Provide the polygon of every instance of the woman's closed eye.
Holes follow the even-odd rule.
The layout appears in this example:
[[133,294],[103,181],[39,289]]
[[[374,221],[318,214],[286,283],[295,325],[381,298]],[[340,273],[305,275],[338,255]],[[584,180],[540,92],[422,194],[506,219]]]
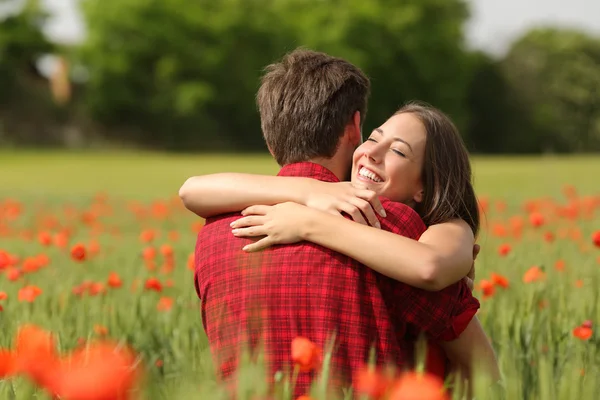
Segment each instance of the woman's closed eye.
[[397,149],[392,149],[392,151],[400,156],[405,158],[407,156],[404,153]]
[[[401,151],[397,149],[391,149],[394,153],[402,157],[406,158],[406,155]],[[370,137],[366,140],[369,141],[373,142],[375,143],[379,143],[374,138]]]

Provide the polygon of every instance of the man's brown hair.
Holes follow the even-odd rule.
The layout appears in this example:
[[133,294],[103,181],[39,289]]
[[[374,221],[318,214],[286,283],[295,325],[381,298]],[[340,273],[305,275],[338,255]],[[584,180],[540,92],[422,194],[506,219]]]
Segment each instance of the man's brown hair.
[[340,138],[343,134],[345,127],[351,120],[356,111],[360,111],[361,125],[365,117],[370,89],[370,82],[366,75],[357,67],[345,60],[319,52],[303,49],[298,49],[282,57],[281,61],[267,66],[257,96],[257,104],[261,118],[261,126],[266,143],[279,165],[305,161],[316,158],[331,158],[336,152]]

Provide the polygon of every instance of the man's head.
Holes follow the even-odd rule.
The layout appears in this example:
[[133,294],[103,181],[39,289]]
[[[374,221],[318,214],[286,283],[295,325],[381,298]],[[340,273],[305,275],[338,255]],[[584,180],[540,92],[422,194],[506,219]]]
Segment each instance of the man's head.
[[352,151],[361,143],[361,128],[367,108],[367,101],[370,90],[370,81],[361,70],[347,61],[322,53],[309,50],[299,49],[285,55],[281,61],[268,66],[257,95],[257,103],[261,118],[262,131],[269,150],[280,165],[312,160],[326,160],[335,157],[344,157],[344,163],[350,163]]

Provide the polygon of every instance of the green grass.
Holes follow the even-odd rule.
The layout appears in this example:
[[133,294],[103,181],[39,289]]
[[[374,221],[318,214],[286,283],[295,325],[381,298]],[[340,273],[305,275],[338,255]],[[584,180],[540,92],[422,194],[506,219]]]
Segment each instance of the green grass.
[[[140,354],[147,369],[147,399],[220,398],[213,389],[212,367],[190,272],[186,267],[186,261],[193,248],[195,238],[190,226],[198,219],[175,207],[167,220],[138,219],[127,210],[128,200],[139,200],[146,204],[153,200],[172,198],[186,178],[193,175],[226,171],[276,174],[277,166],[268,156],[204,155],[175,155],[120,152],[111,154],[64,152],[0,152],[0,199],[12,198],[24,203],[24,213],[18,220],[0,222],[10,227],[13,234],[0,238],[0,248],[23,257],[46,253],[52,261],[49,266],[12,283],[0,271],[0,291],[7,292],[9,299],[0,302],[5,308],[0,314],[0,347],[10,347],[17,327],[24,322],[33,322],[58,333],[60,350],[72,349],[80,338],[94,337],[94,324],[107,326],[110,337],[130,343]],[[593,219],[558,220],[540,230],[526,229],[522,240],[496,237],[485,231],[481,234],[482,252],[477,262],[477,279],[488,278],[491,272],[500,273],[510,279],[510,289],[498,288],[494,297],[482,301],[481,321],[494,342],[506,380],[506,399],[595,399],[600,394],[598,340],[596,333],[588,342],[572,337],[572,330],[585,320],[600,321],[598,290],[600,279],[599,249],[591,249],[590,234],[600,228],[600,210],[596,209]],[[583,195],[598,194],[599,157],[475,158],[473,162],[478,194],[508,202],[509,209],[501,214],[490,210],[488,220],[507,221],[512,215],[523,215],[521,203],[530,198],[551,197],[562,203],[561,190],[564,184],[573,184]],[[21,239],[17,232],[41,229],[39,215],[57,215],[61,225],[75,228],[70,244],[97,239],[101,247],[100,254],[84,263],[74,263],[65,250]],[[147,228],[156,228],[162,233],[155,245],[170,243],[166,233],[175,229],[182,237],[173,244],[177,268],[169,275],[160,273],[161,258],[156,271],[147,270],[140,256],[145,244],[139,242],[139,232]],[[98,192],[108,192],[115,213],[99,219],[107,231],[117,226],[122,234],[118,238],[105,231],[96,235],[78,219],[69,221],[62,212],[64,204],[74,204],[80,211],[89,209],[91,197]],[[122,288],[108,291],[104,296],[78,298],[71,293],[72,288],[86,280],[106,282],[109,271],[119,272],[124,283]],[[33,388],[26,380],[0,382],[0,399],[34,399]],[[582,240],[559,239],[552,244],[542,241],[542,234],[549,230],[557,235],[566,228],[578,228],[582,234]],[[44,291],[33,304],[19,303],[16,292],[26,284],[36,284]],[[533,265],[543,265],[547,274],[547,281],[531,284],[522,283],[523,273]],[[143,281],[154,275],[164,282],[171,278],[175,286],[164,288],[161,294],[143,290]],[[156,306],[160,296],[172,297],[176,302],[171,312],[158,312]],[[504,242],[511,242],[514,251],[506,258],[497,256],[497,247]],[[564,273],[552,268],[557,259],[565,259],[567,267]],[[141,286],[134,290],[129,289],[136,279],[141,279]],[[542,309],[537,306],[543,299],[549,305]],[[583,280],[583,288],[574,287],[577,280]],[[163,362],[162,368],[155,365],[156,359]],[[486,392],[478,398],[493,398]]]
[[[181,155],[128,152],[101,153],[93,152],[0,152],[0,193],[17,193],[68,196],[90,195],[100,191],[107,191],[114,195],[138,199],[164,197],[176,194],[179,187],[188,176],[226,171],[270,174],[275,174],[279,168],[269,155],[240,156],[236,155]],[[578,157],[517,157],[473,158],[473,167],[477,191],[481,195],[521,200],[528,197],[542,195],[559,196],[562,184],[569,183],[579,187],[583,193],[591,193],[597,185],[597,178],[600,173],[600,158],[592,156]]]

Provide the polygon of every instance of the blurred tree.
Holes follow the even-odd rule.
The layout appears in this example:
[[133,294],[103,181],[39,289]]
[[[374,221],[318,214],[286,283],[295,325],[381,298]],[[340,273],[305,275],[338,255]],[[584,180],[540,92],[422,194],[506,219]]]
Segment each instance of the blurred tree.
[[49,42],[41,31],[41,27],[48,15],[42,11],[38,0],[26,0],[21,11],[13,15],[9,15],[0,20],[0,68],[2,72],[0,76],[2,88],[2,95],[6,96],[12,93],[10,89],[14,88],[18,83],[17,75],[35,78],[40,78],[36,65],[38,57],[53,50],[53,45]]
[[[574,29],[533,29],[516,42],[503,60],[497,61],[483,53],[464,50],[463,26],[469,15],[465,0],[206,0],[81,0],[88,33],[85,43],[68,54],[68,64],[73,66],[73,76],[84,67],[88,78],[84,85],[74,85],[73,102],[61,105],[53,103],[47,80],[39,75],[36,64],[40,56],[58,50],[45,37],[41,28],[48,15],[43,12],[39,0],[10,0],[22,8],[0,20],[0,121],[13,142],[68,143],[60,130],[69,126],[90,138],[101,122],[101,131],[108,139],[174,150],[241,150],[264,149],[254,100],[263,68],[300,45],[343,57],[358,65],[371,77],[373,89],[365,128],[367,132],[383,122],[404,102],[415,99],[426,101],[444,110],[454,119],[472,151],[490,153],[528,153],[544,151],[568,152],[600,149],[600,41]],[[66,72],[59,86],[63,89],[71,86]]]
[[448,113],[460,128],[464,128],[469,116],[465,105],[467,84],[470,74],[470,67],[467,52],[462,48],[464,41],[463,26],[469,16],[467,4],[462,0],[378,0],[368,1],[356,0],[319,2],[300,0],[281,2],[288,10],[282,14],[287,17],[286,26],[293,26],[298,33],[299,42],[309,47],[346,58],[362,68],[371,77],[372,91],[366,130],[371,130],[385,121],[404,103],[410,100],[420,100],[428,102]]
[[131,126],[132,139],[147,145],[179,149],[225,147],[233,149],[262,146],[259,122],[254,103],[254,98],[262,68],[280,53],[290,41],[268,9],[262,9],[263,1],[227,0],[220,1],[202,0],[191,2],[184,0],[163,0],[157,1],[135,0],[89,0],[83,3],[89,34],[81,53],[81,59],[89,70],[87,100],[90,112],[107,125]]
[[547,28],[539,28],[531,31],[515,42],[502,64],[503,71],[516,99],[522,101],[525,111],[530,117],[527,136],[522,136],[529,143],[536,143],[536,150],[559,152],[588,151],[600,150],[600,40],[575,30]]
[[466,142],[470,150],[477,153],[520,153],[535,152],[538,148],[538,144],[534,135],[527,131],[530,125],[520,99],[508,84],[501,68],[500,62],[481,52],[476,52],[472,54],[473,71],[470,83],[468,88],[467,103],[471,117],[465,135]]
[[361,1],[271,0],[200,0],[192,2],[181,0],[85,0],[83,8],[89,34],[79,56],[91,73],[87,91],[87,103],[91,114],[109,126],[129,126],[129,139],[150,145],[179,149],[226,147],[231,149],[264,147],[254,100],[262,69],[268,64],[300,45],[346,58],[360,66],[373,78],[373,92],[367,129],[382,123],[405,101],[413,99],[428,101],[445,110],[463,127],[468,119],[465,103],[466,87],[470,73],[466,53],[462,48],[462,26],[468,16],[466,4],[461,0],[408,0],[401,2],[386,0]]
[[41,144],[57,142],[57,137],[53,132],[49,132],[50,127],[46,124],[50,115],[56,112],[53,106],[46,79],[40,75],[36,65],[39,57],[54,50],[55,46],[48,41],[42,31],[42,26],[48,16],[42,9],[39,0],[28,0],[17,5],[16,12],[7,15],[0,19],[0,92],[0,141],[16,143],[32,143]]

